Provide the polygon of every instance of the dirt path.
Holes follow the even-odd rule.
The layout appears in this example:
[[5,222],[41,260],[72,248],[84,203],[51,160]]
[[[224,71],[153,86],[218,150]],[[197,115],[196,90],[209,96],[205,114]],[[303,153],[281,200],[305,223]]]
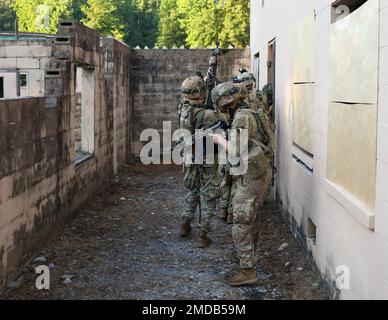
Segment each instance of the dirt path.
[[[1,295],[1,299],[326,299],[327,295],[318,275],[313,272],[285,225],[275,204],[269,204],[261,215],[261,242],[258,254],[258,269],[259,281],[257,285],[244,288],[231,288],[223,283],[223,278],[234,266],[223,254],[232,250],[231,227],[215,217],[212,234],[213,244],[209,249],[204,250],[196,249],[193,239],[181,240],[178,236],[178,219],[185,193],[181,180],[180,168],[165,166],[146,167],[137,164],[126,167],[125,172],[116,178],[112,185],[106,186],[101,192],[65,229],[62,235],[43,248],[36,256],[45,261],[51,268],[51,288],[47,291],[40,291],[35,288],[35,266],[42,263],[36,262],[26,267],[19,281]],[[285,241],[290,245],[282,251],[277,250]]]

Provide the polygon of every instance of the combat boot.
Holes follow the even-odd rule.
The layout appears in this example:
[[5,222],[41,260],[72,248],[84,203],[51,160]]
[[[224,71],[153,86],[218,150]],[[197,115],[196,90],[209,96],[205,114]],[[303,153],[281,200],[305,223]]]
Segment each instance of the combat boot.
[[200,248],[206,248],[211,244],[211,240],[207,237],[207,233],[206,232],[201,230],[202,231],[199,231],[197,239],[198,239],[198,243],[197,247]]
[[227,220],[228,215],[227,210],[226,208],[222,208],[220,209],[220,213],[219,215],[221,219],[226,220]]
[[234,263],[239,264],[240,261],[237,254],[235,250],[234,250],[230,253],[226,253],[225,255],[230,261]]
[[180,233],[181,237],[187,237],[190,233],[192,229],[191,226],[191,220],[190,220],[186,218],[182,221],[180,228]]
[[254,268],[250,268],[252,269],[242,269],[237,273],[234,276],[228,277],[225,280],[228,285],[233,286],[241,286],[253,284],[257,282],[257,277]]
[[233,215],[232,214],[228,214],[227,220],[227,224],[231,225],[232,223],[233,225]]

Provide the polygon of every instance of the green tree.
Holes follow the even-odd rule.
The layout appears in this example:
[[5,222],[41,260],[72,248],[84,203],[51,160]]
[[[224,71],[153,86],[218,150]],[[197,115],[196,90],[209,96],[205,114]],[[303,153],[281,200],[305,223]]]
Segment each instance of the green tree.
[[117,1],[111,0],[87,0],[87,4],[81,5],[81,10],[85,17],[82,21],[85,25],[91,28],[100,32],[104,35],[111,35],[120,40],[124,40],[124,35],[123,30],[124,26],[120,22],[120,20],[117,15]]
[[0,31],[13,31],[15,27],[15,23],[16,15],[13,9],[12,8],[12,1],[10,0],[3,0],[0,4]]
[[189,47],[207,47],[214,46],[215,42],[218,40],[222,25],[223,19],[222,15],[223,15],[222,7],[219,2],[212,0],[178,0],[178,11],[183,17],[181,20],[181,25],[187,33],[187,37],[186,42]]
[[223,21],[221,30],[219,34],[219,38],[224,47],[231,45],[239,47],[244,47],[249,45],[250,39],[250,0],[222,0],[221,4],[223,13]]
[[238,47],[244,47],[249,44],[249,32],[250,4],[250,0],[163,0],[160,11],[161,21],[159,27],[159,33],[158,44],[169,46],[175,42],[182,42],[181,38],[185,38],[184,42],[187,46],[194,47],[214,47],[215,41],[220,40],[222,48],[231,45]]
[[133,12],[131,22],[131,31],[126,33],[125,41],[128,45],[133,47],[138,45],[143,46],[153,47],[157,41],[158,28],[159,24],[159,20],[160,0],[132,0],[132,6]]
[[17,17],[19,21],[19,25],[20,31],[31,32],[41,32],[55,34],[57,31],[58,24],[60,20],[71,18],[71,10],[72,0],[14,0],[13,7],[16,12]]
[[86,5],[87,0],[73,0],[72,3],[71,9],[72,11],[72,20],[77,21],[81,21],[86,18],[85,17],[84,13],[82,12],[81,7],[84,5]]
[[160,8],[160,17],[158,39],[157,43],[159,47],[165,46],[170,48],[175,45],[179,46],[186,45],[186,41],[187,35],[185,29],[181,25],[181,21],[184,16],[178,12],[177,5],[177,0],[162,0]]

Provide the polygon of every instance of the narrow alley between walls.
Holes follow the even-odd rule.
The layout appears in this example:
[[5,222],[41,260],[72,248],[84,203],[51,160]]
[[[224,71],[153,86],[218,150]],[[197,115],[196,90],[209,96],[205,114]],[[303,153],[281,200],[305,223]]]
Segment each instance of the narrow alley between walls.
[[[145,166],[141,164],[130,164],[109,184],[81,210],[78,216],[67,225],[63,233],[44,245],[16,280],[8,284],[8,288],[0,295],[1,299],[193,299],[242,299],[246,300],[299,299],[328,299],[329,295],[319,274],[315,272],[289,230],[276,203],[267,203],[260,215],[260,237],[257,255],[258,283],[250,286],[237,288],[228,287],[222,279],[238,266],[227,258],[227,253],[232,251],[231,227],[215,215],[210,236],[214,243],[207,249],[197,249],[194,237],[182,240],[179,236],[179,215],[182,209],[185,192],[182,182],[181,168],[174,166]],[[42,264],[50,267],[50,290],[37,290],[35,268]]]

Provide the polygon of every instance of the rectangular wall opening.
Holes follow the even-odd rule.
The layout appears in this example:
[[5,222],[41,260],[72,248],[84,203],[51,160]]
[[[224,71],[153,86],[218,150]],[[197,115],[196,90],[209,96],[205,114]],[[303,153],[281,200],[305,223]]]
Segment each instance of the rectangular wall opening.
[[95,104],[94,102],[95,88],[95,73],[94,69],[80,67],[76,67],[76,98],[75,121],[74,127],[75,141],[75,164],[78,165],[92,157],[94,153],[94,139],[95,135],[94,128]]
[[317,232],[317,228],[315,224],[314,224],[310,218],[308,218],[307,233],[308,241],[315,246],[316,246]]
[[369,0],[337,0],[332,4],[332,8],[331,23],[335,23],[339,21],[343,18],[354,12],[367,2]]
[[315,120],[315,36],[315,24],[316,24],[314,11],[312,11],[296,23],[292,30],[292,130],[293,156],[298,160],[297,162],[302,164],[312,172],[313,164],[314,142]]
[[[275,104],[275,99],[276,95],[275,90],[276,78],[275,80],[276,70],[276,39],[274,39],[268,43],[268,54],[267,69],[268,67],[267,83],[272,85],[272,101],[269,101],[269,104],[274,106]],[[273,122],[275,118],[275,108],[273,108],[272,117]]]
[[268,80],[267,82],[272,84],[274,89],[275,81],[275,74],[276,54],[276,40],[272,40],[268,45],[268,60],[267,64],[268,70]]
[[260,55],[258,52],[256,55],[255,53],[253,64],[253,73],[256,80],[256,88],[259,89],[260,89],[259,84],[260,86],[260,80],[259,82],[260,74]]
[[0,99],[3,98],[4,98],[4,77],[0,77]]
[[292,159],[297,162],[300,166],[310,174],[313,174],[314,170],[313,166],[314,156],[311,154],[307,152],[302,148],[297,145],[298,144],[293,143],[292,146]]
[[20,96],[24,97],[29,96],[28,83],[28,74],[26,73],[19,73],[19,82]]
[[[357,209],[348,209],[349,213],[369,228],[374,224],[373,218],[375,209],[376,193],[377,126],[378,120],[377,108],[378,100],[379,50],[379,16],[380,0],[368,0],[354,12],[331,26],[329,50],[329,101],[326,174],[328,190],[347,208],[356,207]],[[338,52],[351,52],[351,55],[339,55]],[[361,211],[361,215],[353,214]]]

